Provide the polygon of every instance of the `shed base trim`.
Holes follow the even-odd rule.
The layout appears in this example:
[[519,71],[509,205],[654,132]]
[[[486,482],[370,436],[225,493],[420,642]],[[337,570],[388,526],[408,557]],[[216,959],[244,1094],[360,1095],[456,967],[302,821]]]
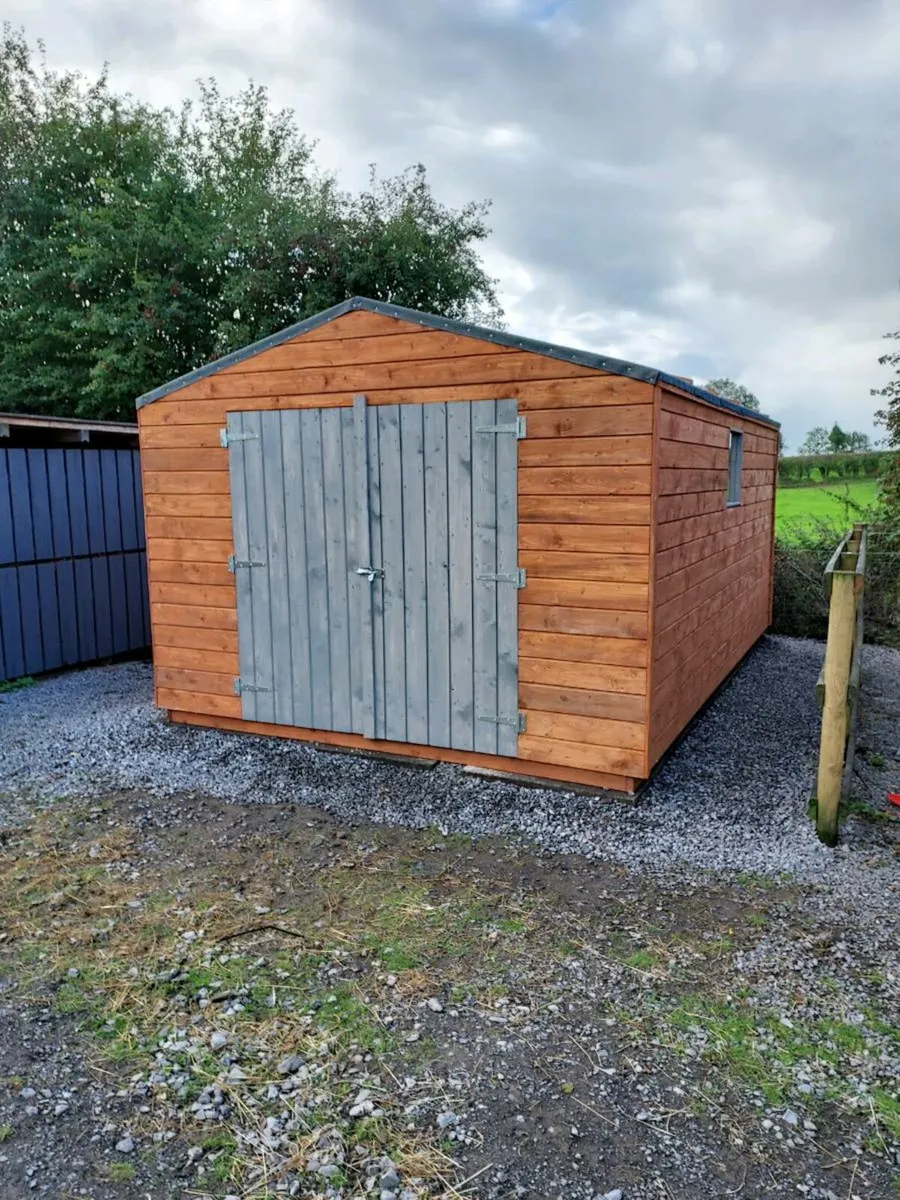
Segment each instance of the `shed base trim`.
[[409,758],[437,760],[524,776],[536,780],[545,779],[593,788],[634,794],[641,782],[635,778],[607,773],[514,759],[500,756],[399,742],[368,739],[359,735],[329,732],[169,709],[169,719],[173,722],[254,735],[279,737],[319,744],[323,749],[332,746],[400,756]]

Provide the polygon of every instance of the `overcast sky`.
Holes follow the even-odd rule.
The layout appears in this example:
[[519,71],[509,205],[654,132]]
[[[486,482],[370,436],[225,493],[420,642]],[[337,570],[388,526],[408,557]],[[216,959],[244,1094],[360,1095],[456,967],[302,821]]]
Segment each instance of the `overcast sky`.
[[5,0],[3,16],[46,41],[49,63],[94,73],[108,60],[113,84],[144,99],[175,104],[193,93],[197,76],[216,75],[224,89],[237,90],[249,77],[268,86],[276,103],[295,107],[301,129],[319,140],[318,160],[354,188],[364,183],[370,160],[389,174],[422,160],[442,201],[491,198],[493,234],[484,256],[498,280],[508,326],[513,331],[615,354],[698,379],[729,375],[755,391],[794,449],[810,426],[838,422],[874,434],[870,388],[884,382],[882,333],[900,327],[900,0],[151,0]]

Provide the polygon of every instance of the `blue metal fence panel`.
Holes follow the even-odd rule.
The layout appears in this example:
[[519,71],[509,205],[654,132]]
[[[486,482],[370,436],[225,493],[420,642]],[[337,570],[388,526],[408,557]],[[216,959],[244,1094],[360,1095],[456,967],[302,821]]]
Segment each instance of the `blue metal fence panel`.
[[149,605],[138,450],[67,448],[0,448],[0,680],[12,679],[146,648],[150,644]]

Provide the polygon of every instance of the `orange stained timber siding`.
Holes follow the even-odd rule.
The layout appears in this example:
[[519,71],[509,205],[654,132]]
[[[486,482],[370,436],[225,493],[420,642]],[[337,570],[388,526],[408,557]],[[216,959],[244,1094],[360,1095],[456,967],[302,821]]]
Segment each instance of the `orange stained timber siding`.
[[[761,423],[739,417],[661,388],[658,418],[658,480],[655,499],[652,629],[650,768],[770,624],[773,580],[774,502],[778,449],[778,431]],[[728,477],[729,435],[733,429],[743,434],[741,504],[728,508],[723,502]]]
[[[772,502],[777,431],[648,382],[367,311],[353,311],[155,400],[139,410],[157,702],[180,721],[468,762],[571,782],[631,790],[768,624],[771,583]],[[527,570],[527,585],[519,594],[519,704],[527,719],[515,759],[365,740],[357,735],[254,725],[241,719],[241,701],[232,691],[238,665],[236,593],[226,560],[233,548],[227,451],[218,442],[230,411],[348,406],[361,391],[372,405],[517,397],[528,435],[518,443],[519,565]],[[744,505],[725,509],[728,429],[744,429]],[[693,673],[690,688],[684,688],[684,668]]]

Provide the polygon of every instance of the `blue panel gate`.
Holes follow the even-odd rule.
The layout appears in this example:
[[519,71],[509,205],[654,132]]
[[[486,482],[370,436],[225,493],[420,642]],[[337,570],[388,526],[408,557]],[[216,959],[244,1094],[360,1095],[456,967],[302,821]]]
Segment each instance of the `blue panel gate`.
[[0,680],[12,679],[146,648],[150,642],[149,608],[139,453],[133,449],[49,448],[0,448]]

